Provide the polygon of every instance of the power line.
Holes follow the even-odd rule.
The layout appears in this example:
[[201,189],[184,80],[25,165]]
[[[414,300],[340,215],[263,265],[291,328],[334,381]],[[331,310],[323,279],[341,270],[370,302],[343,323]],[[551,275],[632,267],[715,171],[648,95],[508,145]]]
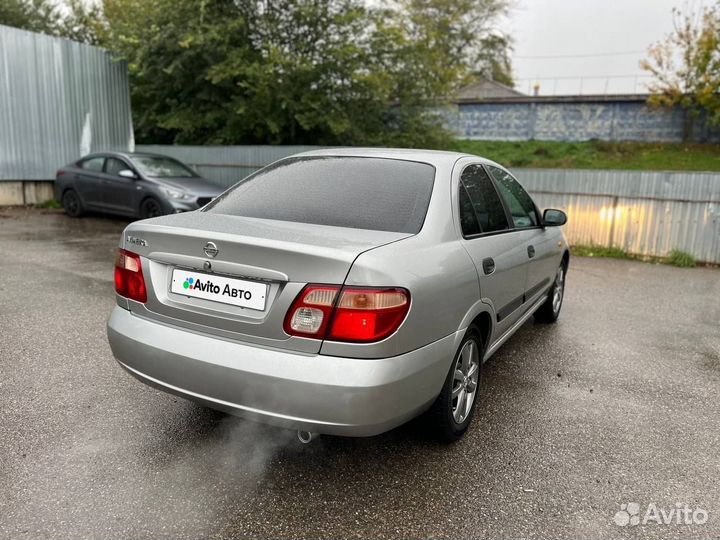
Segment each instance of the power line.
[[621,56],[626,55],[645,54],[647,51],[641,50],[639,51],[629,51],[606,53],[582,54],[552,55],[524,56],[514,56],[514,58],[526,60],[547,59],[556,59],[579,58],[604,57]]

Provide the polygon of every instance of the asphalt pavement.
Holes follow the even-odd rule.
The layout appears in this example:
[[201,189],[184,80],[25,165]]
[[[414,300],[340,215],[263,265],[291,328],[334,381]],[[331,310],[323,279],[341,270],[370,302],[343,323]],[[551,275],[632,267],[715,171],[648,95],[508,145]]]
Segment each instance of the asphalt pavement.
[[[419,420],[380,436],[364,439],[322,437],[303,447],[293,433],[233,418],[144,386],[115,365],[106,339],[105,322],[114,304],[112,269],[114,254],[125,221],[100,217],[72,220],[57,211],[0,209],[0,538],[340,538],[478,538],[719,538],[720,526],[720,269],[685,269],[622,260],[572,258],[562,316],[555,326],[527,324],[484,365],[481,403],[467,437],[452,446],[438,443],[427,437]],[[698,511],[694,524],[666,524],[644,519],[653,507],[669,516],[678,505]]]

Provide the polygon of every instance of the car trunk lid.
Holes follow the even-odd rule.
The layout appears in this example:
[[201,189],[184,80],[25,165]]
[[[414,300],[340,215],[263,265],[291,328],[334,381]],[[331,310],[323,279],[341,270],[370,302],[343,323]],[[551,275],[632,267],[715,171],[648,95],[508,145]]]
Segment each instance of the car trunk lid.
[[[148,291],[147,304],[131,304],[131,308],[144,316],[197,331],[248,342],[312,353],[320,351],[320,340],[288,336],[283,330],[283,320],[296,295],[308,283],[342,284],[355,258],[364,251],[407,237],[412,234],[336,227],[198,212],[193,212],[138,222],[127,226],[123,240],[124,248],[142,255]],[[218,285],[248,282],[265,291],[264,309],[253,309],[178,292],[177,279],[193,276],[205,282],[214,278]],[[217,255],[204,253],[209,241],[217,248]],[[172,287],[173,278],[176,282],[175,293]]]

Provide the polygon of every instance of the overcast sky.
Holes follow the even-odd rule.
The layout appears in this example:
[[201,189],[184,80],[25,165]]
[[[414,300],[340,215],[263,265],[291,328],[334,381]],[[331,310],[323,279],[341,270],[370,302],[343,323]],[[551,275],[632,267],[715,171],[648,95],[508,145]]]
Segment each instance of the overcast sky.
[[[529,93],[536,78],[550,78],[546,80],[538,80],[541,94],[574,94],[580,92],[581,76],[586,78],[582,83],[582,93],[606,93],[621,93],[643,92],[643,72],[638,66],[639,60],[645,57],[648,46],[664,37],[672,28],[672,8],[676,6],[697,9],[705,4],[710,5],[709,0],[591,0],[516,0],[506,28],[514,39],[513,67],[518,90]],[[567,55],[589,55],[570,59]],[[632,54],[614,55],[609,54],[628,52]],[[574,79],[559,79],[570,76]],[[607,56],[588,56],[599,54]]]

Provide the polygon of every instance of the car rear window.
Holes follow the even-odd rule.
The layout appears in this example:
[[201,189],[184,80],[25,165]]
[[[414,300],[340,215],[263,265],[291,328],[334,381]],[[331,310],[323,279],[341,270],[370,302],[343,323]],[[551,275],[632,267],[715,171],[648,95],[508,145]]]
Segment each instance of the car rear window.
[[204,211],[248,217],[362,229],[410,233],[417,233],[422,228],[432,191],[435,173],[434,167],[428,164],[394,159],[351,157],[314,157],[289,159],[261,170],[244,180],[206,207]]

